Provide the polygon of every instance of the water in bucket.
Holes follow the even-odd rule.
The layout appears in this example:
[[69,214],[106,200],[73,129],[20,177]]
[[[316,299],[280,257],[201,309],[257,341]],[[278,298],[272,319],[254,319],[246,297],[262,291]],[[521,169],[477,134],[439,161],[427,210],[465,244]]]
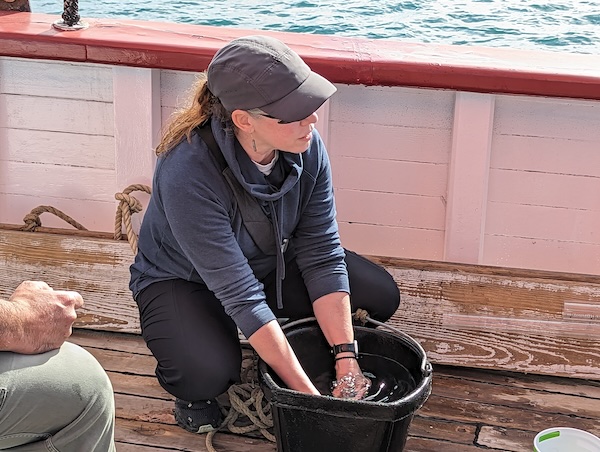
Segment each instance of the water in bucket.
[[537,434],[534,440],[534,452],[600,452],[600,438],[587,432],[572,428],[562,428],[549,428]]
[[[404,397],[416,388],[416,383],[414,378],[405,366],[397,361],[384,356],[378,356],[373,354],[361,352],[359,359],[359,365],[364,374],[371,382],[371,386],[367,394],[362,400],[374,402],[391,402],[399,400]],[[316,377],[313,382],[321,394],[327,395],[331,395],[331,383],[336,377],[332,366],[329,370]]]
[[[432,372],[423,350],[416,341],[403,333],[395,334],[378,329],[355,326],[355,336],[359,343],[360,354],[359,361],[362,370],[373,382],[365,400],[341,399],[328,395],[316,396],[289,390],[263,360],[259,361],[259,372],[261,376],[261,386],[266,397],[271,402],[278,452],[299,452],[316,451],[339,452],[402,452],[408,436],[408,429],[414,414],[426,401],[431,391]],[[283,326],[286,336],[306,372],[322,394],[331,394],[331,383],[334,378],[334,360],[329,346],[317,324],[313,323]]]

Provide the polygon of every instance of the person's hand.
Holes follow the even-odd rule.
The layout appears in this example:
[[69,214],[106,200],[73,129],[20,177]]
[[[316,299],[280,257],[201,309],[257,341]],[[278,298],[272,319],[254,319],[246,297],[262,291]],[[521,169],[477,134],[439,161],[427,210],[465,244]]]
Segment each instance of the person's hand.
[[77,317],[76,309],[83,306],[83,300],[79,292],[55,290],[43,281],[25,281],[20,284],[9,299],[13,313],[11,329],[13,333],[12,339],[9,345],[9,350],[17,353],[28,354],[40,353],[59,348],[72,333],[72,326]]
[[371,380],[364,376],[358,364],[358,361],[353,357],[347,357],[336,361],[336,379],[332,384],[332,394],[334,397],[347,399],[360,400],[366,397],[371,386]]

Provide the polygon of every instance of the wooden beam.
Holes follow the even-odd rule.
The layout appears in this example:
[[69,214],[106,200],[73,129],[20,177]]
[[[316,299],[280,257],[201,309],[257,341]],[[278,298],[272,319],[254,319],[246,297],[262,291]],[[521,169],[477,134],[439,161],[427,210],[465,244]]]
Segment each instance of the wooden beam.
[[[600,307],[600,285],[596,276],[459,264],[397,259],[371,256],[371,260],[384,266],[392,274],[400,289],[403,298],[400,307],[389,322],[421,342],[432,362],[460,366],[508,370],[532,373],[594,379],[600,380],[600,339],[597,322],[592,314]],[[575,318],[572,314],[575,305],[585,313]]]
[[85,236],[83,231],[56,230],[52,233],[44,232],[22,232],[16,226],[0,225],[0,295],[8,296],[21,281],[34,279],[43,280],[53,287],[79,291],[83,295],[85,306],[79,310],[79,317],[76,326],[109,331],[131,332],[140,333],[137,307],[128,288],[129,276],[129,267],[134,257],[128,241],[111,239],[107,234],[98,233],[93,236]]
[[[598,315],[600,304],[600,285],[597,276],[548,272],[368,256],[371,260],[382,265],[392,274],[402,293],[401,306],[388,323],[412,336],[422,344],[433,363],[468,367],[497,369],[600,380],[600,341]],[[87,329],[139,333],[138,309],[128,288],[129,266],[134,259],[128,241],[111,239],[107,234],[97,233],[89,237],[82,231],[23,232],[16,226],[0,225],[0,295],[8,296],[23,279],[41,279],[53,286],[76,290],[83,294],[85,303],[76,326]]]

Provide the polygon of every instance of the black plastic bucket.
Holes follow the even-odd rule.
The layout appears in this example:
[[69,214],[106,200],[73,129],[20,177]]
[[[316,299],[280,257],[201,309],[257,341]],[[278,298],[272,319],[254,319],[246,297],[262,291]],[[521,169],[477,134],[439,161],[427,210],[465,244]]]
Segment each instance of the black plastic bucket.
[[[278,452],[398,452],[404,449],[410,424],[414,414],[425,402],[431,393],[432,369],[420,344],[403,332],[354,326],[360,352],[359,361],[362,371],[372,379],[372,386],[365,400],[359,401],[335,398],[329,395],[314,396],[287,389],[279,378],[262,359],[258,364],[262,389],[271,404]],[[335,379],[334,362],[329,346],[316,322],[312,321],[294,322],[282,329],[306,372],[322,394],[330,394],[330,384]]]

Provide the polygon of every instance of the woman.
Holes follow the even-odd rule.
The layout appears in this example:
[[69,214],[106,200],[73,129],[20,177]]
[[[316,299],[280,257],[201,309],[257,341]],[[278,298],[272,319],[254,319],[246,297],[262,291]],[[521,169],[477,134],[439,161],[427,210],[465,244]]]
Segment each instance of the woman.
[[[315,111],[337,90],[330,82],[312,71],[297,54],[279,40],[264,36],[250,36],[236,39],[217,52],[204,75],[199,79],[191,106],[175,116],[157,148],[158,159],[153,182],[153,192],[141,228],[136,259],[131,268],[131,288],[140,311],[143,338],[158,361],[156,373],[161,386],[176,397],[175,416],[179,426],[198,433],[209,431],[218,425],[221,413],[214,398],[239,379],[241,356],[238,327],[262,359],[271,366],[289,388],[314,395],[320,394],[303,370],[276,319],[314,316],[336,355],[334,396],[362,398],[370,385],[358,366],[350,310],[363,307],[374,317],[385,322],[399,306],[399,290],[390,275],[376,265],[342,248],[337,227],[329,162],[325,147],[314,126],[318,119]],[[350,378],[357,381],[353,389],[344,384]]]

